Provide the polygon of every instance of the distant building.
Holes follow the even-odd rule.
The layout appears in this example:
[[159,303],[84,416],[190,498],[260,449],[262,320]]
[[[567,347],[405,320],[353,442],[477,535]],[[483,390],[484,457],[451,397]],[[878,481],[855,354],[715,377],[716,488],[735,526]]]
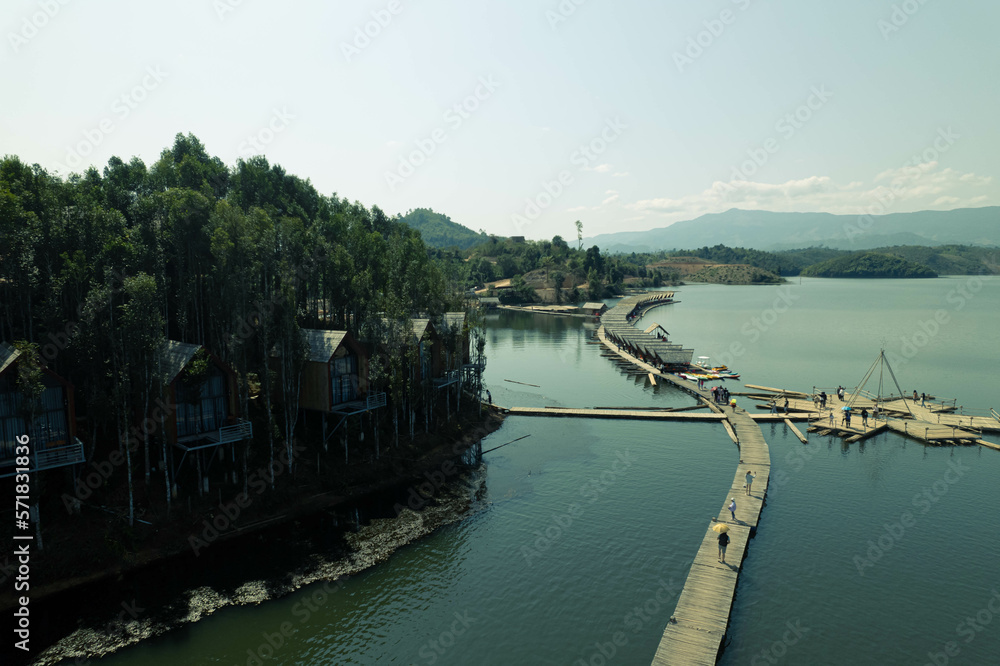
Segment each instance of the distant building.
[[28,469],[33,472],[81,463],[85,461],[83,445],[76,436],[75,424],[74,387],[66,380],[43,366],[41,379],[44,387],[34,420],[28,424],[24,408],[24,396],[16,387],[17,366],[21,352],[6,343],[0,343],[0,478],[13,476],[15,472],[17,437],[28,434],[30,450]]
[[483,297],[479,299],[480,305],[485,309],[494,309],[499,308],[500,302],[498,297]]
[[584,314],[599,316],[608,310],[607,305],[601,302],[589,302],[580,307]]

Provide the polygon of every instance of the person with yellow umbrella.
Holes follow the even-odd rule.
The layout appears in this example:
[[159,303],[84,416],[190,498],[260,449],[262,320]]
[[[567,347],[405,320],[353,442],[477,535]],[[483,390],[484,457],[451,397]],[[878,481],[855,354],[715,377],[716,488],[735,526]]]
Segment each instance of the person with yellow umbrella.
[[725,553],[730,540],[728,535],[729,527],[723,523],[718,523],[712,527],[712,530],[719,533],[718,541],[719,545],[719,561],[725,564]]

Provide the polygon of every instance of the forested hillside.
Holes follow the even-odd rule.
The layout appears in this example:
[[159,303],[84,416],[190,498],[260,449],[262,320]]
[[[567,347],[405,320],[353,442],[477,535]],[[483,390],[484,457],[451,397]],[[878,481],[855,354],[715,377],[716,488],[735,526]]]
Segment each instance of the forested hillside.
[[477,244],[485,242],[488,238],[484,233],[474,231],[460,224],[454,222],[446,215],[437,213],[430,209],[420,208],[406,212],[399,220],[420,232],[423,241],[430,246],[437,248],[450,248],[455,247],[461,250],[467,249]]
[[[432,401],[441,395],[416,379],[413,316],[434,317],[450,310],[464,310],[463,284],[447,282],[442,263],[431,258],[417,231],[377,209],[318,192],[310,183],[257,156],[227,167],[192,135],[179,135],[154,164],[112,158],[103,169],[92,168],[64,180],[9,155],[0,164],[0,341],[18,344],[26,373],[41,364],[73,383],[87,460],[105,460],[119,450],[127,461],[102,483],[103,500],[126,509],[129,525],[135,511],[168,509],[175,480],[163,473],[171,460],[154,424],[141,430],[138,450],[126,445],[163,391],[162,352],[166,339],[203,346],[235,372],[238,412],[255,420],[254,440],[239,444],[232,481],[244,491],[252,469],[274,463],[277,452],[290,453],[300,425],[299,376],[307,353],[302,328],[347,330],[372,356],[366,368],[371,389],[389,394],[388,408],[364,417],[372,438],[343,439],[343,453],[326,452],[347,463],[349,450],[367,462],[380,457],[379,430],[394,436],[419,424],[426,433],[433,421],[443,433],[445,418],[437,422]],[[28,397],[31,387],[18,379],[19,389]],[[320,468],[316,450],[309,461]]]

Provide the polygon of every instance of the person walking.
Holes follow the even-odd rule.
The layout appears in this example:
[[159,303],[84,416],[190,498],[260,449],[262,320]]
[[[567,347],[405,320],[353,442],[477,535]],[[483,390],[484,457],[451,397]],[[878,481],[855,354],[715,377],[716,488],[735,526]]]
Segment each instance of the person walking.
[[789,402],[788,398],[786,397],[785,397],[783,405],[783,410],[786,415],[788,414]]
[[751,470],[748,470],[745,477],[745,481],[746,493],[748,496],[751,495],[752,484],[755,477]]
[[850,411],[846,411],[845,413],[846,425],[849,429],[851,426],[851,417],[852,415]]
[[488,389],[486,392],[487,400],[488,404],[492,405],[492,398],[491,393]]
[[925,392],[920,394],[921,403],[921,407],[925,407],[926,396]]
[[737,506],[735,500],[735,498],[731,498],[731,502],[728,508],[730,510],[734,523],[736,520],[735,515],[735,511]]
[[863,408],[861,412],[862,423],[864,428],[867,428],[868,423],[868,413],[866,408]]
[[719,551],[719,561],[725,564],[725,557],[726,549],[728,545],[730,540],[726,532],[721,532],[718,537]]
[[831,410],[828,417],[829,422],[829,426],[832,428],[834,425],[835,417],[834,419],[834,414],[833,410]]

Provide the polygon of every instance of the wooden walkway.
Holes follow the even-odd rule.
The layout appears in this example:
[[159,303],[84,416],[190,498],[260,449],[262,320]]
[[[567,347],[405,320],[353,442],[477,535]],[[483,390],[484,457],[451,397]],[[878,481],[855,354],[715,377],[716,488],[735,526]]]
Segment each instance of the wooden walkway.
[[[607,340],[602,325],[597,334],[599,339],[612,353],[656,376],[661,383],[666,382],[702,400],[712,408],[716,421],[721,418],[739,448],[739,461],[732,481],[716,514],[716,519],[728,525],[730,541],[725,564],[718,561],[718,534],[712,530],[715,520],[709,523],[677,602],[674,614],[669,620],[652,661],[653,666],[715,664],[725,635],[741,564],[746,554],[748,543],[757,526],[768,485],[770,469],[769,449],[761,431],[754,418],[743,409],[713,403],[709,391],[698,388],[697,383],[658,370],[621,350]],[[755,476],[751,495],[747,495],[744,487],[745,475],[752,470]],[[737,506],[734,520],[727,508],[731,498],[735,498]],[[771,421],[775,415],[756,415],[763,421]]]
[[658,420],[709,422],[718,422],[725,419],[725,415],[714,413],[702,413],[650,410],[598,409],[546,407],[541,408],[527,407],[512,407],[509,411],[510,415],[525,416],[562,417],[616,419]]

